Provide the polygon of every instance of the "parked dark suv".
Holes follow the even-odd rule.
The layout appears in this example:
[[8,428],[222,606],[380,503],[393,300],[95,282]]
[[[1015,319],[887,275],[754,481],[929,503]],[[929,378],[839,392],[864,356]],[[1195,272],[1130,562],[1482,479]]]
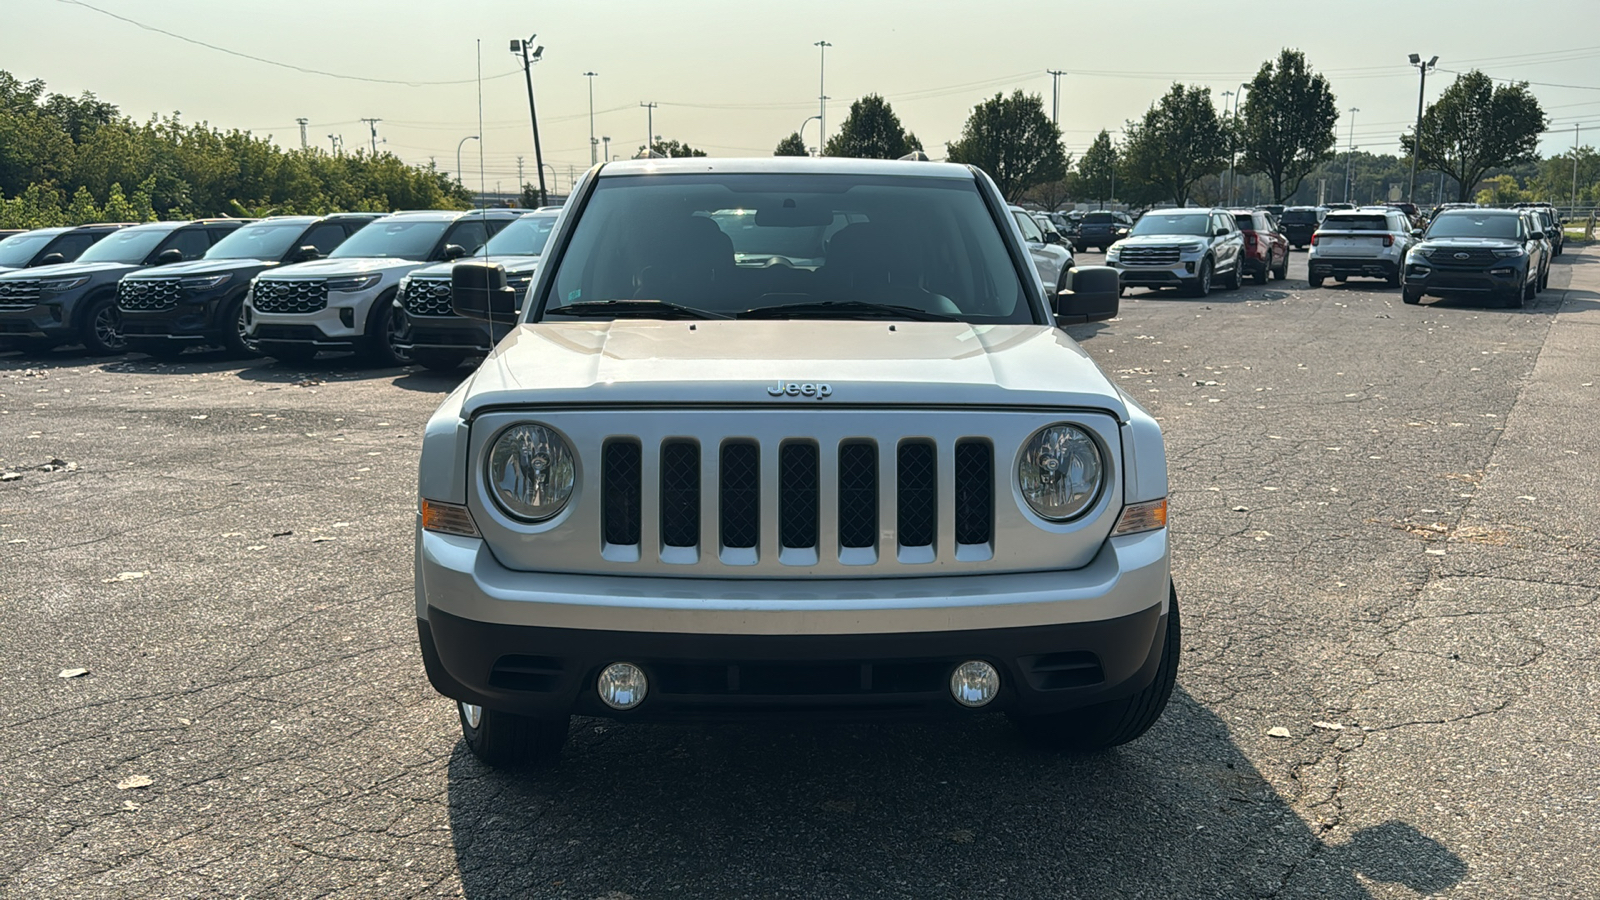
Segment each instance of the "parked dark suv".
[[211,247],[202,259],[127,274],[117,286],[118,309],[128,349],[163,357],[175,356],[188,347],[206,344],[220,345],[237,356],[255,352],[244,333],[243,302],[252,279],[261,272],[280,265],[321,259],[382,213],[350,213],[324,217],[304,216],[271,217],[238,229]]
[[1132,220],[1125,213],[1110,211],[1094,211],[1085,214],[1079,226],[1079,230],[1075,240],[1076,249],[1082,251],[1093,247],[1102,251],[1129,234],[1133,226]]
[[251,220],[220,219],[152,223],[115,230],[82,253],[75,262],[33,268],[0,275],[0,338],[18,340],[42,348],[78,340],[93,354],[122,353],[125,349],[117,309],[116,286],[124,275],[141,268],[199,259],[214,243]]
[[20,232],[0,240],[0,274],[21,269],[72,262],[83,252],[106,235],[125,227],[128,223],[109,223],[74,226],[43,228]]
[[1542,232],[1531,232],[1521,210],[1455,209],[1439,212],[1420,243],[1409,252],[1406,263],[1403,299],[1406,304],[1418,304],[1424,295],[1445,296],[1459,294],[1484,296],[1504,307],[1518,307],[1533,299],[1538,289]]
[[1280,218],[1281,230],[1295,249],[1302,249],[1311,243],[1312,236],[1321,225],[1330,210],[1324,207],[1299,206],[1286,208]]

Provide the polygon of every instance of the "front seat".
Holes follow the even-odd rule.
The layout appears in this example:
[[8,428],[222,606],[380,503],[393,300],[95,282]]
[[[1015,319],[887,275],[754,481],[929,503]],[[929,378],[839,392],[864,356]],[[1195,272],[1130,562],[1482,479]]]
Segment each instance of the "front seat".
[[634,299],[652,299],[705,309],[725,309],[731,301],[736,268],[732,241],[709,217],[690,216],[685,219],[670,220],[651,227],[643,263],[635,277]]
[[826,258],[820,272],[829,300],[877,303],[905,306],[932,312],[954,314],[960,311],[947,297],[926,290],[921,283],[922,272],[910,238],[881,223],[863,222],[849,225],[839,231],[828,241]]

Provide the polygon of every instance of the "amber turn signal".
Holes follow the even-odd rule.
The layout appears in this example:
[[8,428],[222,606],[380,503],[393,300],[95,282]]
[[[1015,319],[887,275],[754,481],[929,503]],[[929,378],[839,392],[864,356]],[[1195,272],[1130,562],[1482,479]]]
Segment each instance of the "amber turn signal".
[[1167,498],[1158,500],[1126,505],[1112,533],[1114,536],[1139,533],[1157,530],[1167,526]]
[[478,537],[479,533],[468,509],[464,506],[425,499],[421,501],[420,510],[423,528],[429,531],[471,537]]

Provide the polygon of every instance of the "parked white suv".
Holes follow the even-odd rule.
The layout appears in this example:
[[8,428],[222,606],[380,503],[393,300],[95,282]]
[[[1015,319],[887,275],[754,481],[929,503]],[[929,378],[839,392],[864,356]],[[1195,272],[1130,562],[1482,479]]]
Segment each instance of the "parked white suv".
[[408,273],[429,263],[459,258],[475,252],[494,234],[525,211],[511,209],[404,212],[385,217],[358,231],[323,259],[275,268],[255,278],[246,299],[247,333],[263,354],[287,361],[307,361],[324,349],[356,349],[375,365],[391,366],[407,362],[390,340],[396,325],[394,298],[399,283]]
[[1030,213],[1018,206],[1010,206],[1010,210],[1023,238],[1041,283],[1052,292],[1057,292],[1066,288],[1069,271],[1075,264],[1071,247],[1053,230],[1047,232],[1035,221]]
[[1406,252],[1417,242],[1411,223],[1402,211],[1385,207],[1370,207],[1353,210],[1337,210],[1329,213],[1312,237],[1308,261],[1310,287],[1320,287],[1329,276],[1342,283],[1350,276],[1381,278],[1391,287],[1400,286]]
[[1106,252],[1106,263],[1121,273],[1121,285],[1153,288],[1178,287],[1191,296],[1208,296],[1215,282],[1231,290],[1241,287],[1245,260],[1245,239],[1230,211],[1218,208],[1170,208],[1147,211],[1135,224],[1127,237],[1113,243]]
[[[1094,749],[1132,741],[1158,718],[1172,690],[1179,654],[1179,611],[1169,572],[1166,465],[1159,426],[1058,327],[1117,314],[1116,274],[1103,266],[1075,270],[1067,293],[1047,296],[999,192],[981,170],[952,164],[878,160],[637,160],[596,167],[577,186],[547,245],[516,328],[434,413],[422,439],[416,543],[416,612],[422,659],[434,687],[456,702],[466,746],[489,764],[513,764],[559,752],[573,712],[635,722],[688,717],[969,715],[1002,710],[1052,747]],[[455,311],[483,318],[508,315],[518,300],[498,265],[464,260],[453,269]]]

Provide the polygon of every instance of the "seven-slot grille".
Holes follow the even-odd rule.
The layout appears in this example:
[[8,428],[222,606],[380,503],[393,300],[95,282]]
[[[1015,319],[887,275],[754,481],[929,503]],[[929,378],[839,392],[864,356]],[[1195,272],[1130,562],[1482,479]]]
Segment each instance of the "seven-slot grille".
[[121,309],[136,311],[154,311],[170,309],[176,306],[183,293],[177,278],[150,279],[133,279],[125,278],[119,282],[117,290],[118,305]]
[[1180,261],[1181,251],[1178,246],[1124,246],[1120,251],[1119,261],[1124,267],[1165,266],[1175,265]]
[[17,310],[30,308],[38,303],[41,293],[39,280],[18,280],[16,281],[0,281],[0,309],[11,310]]
[[[648,448],[630,437],[605,441],[600,460],[601,541],[609,548],[642,550],[610,558],[636,560],[651,552],[640,546],[646,498],[658,499],[662,561],[695,562],[703,551],[729,565],[755,565],[764,527],[775,527],[780,562],[786,565],[815,565],[824,546],[836,546],[841,563],[863,565],[875,564],[880,554],[904,563],[934,562],[941,492],[952,492],[957,546],[989,546],[994,538],[995,465],[993,447],[986,438],[962,438],[945,448],[928,439],[908,438],[881,448],[874,440],[850,439],[828,448],[811,439],[796,438],[765,445],[748,438],[725,439],[718,447],[674,437]],[[880,491],[880,451],[892,455],[893,497]],[[938,459],[941,453],[954,453],[954,483],[942,483]],[[879,532],[885,503],[893,503],[894,535]],[[714,494],[703,490],[703,471],[716,479]],[[775,485],[762,484],[764,462],[775,475]],[[775,498],[775,517],[763,508],[763,496]],[[825,490],[836,495],[837,504],[823,504]],[[823,454],[833,454],[835,466],[823,466]],[[646,464],[645,454],[657,455],[657,465]],[[837,543],[823,540],[824,531],[832,531]],[[719,546],[701,548],[706,535]],[[704,467],[702,453],[712,457]]]
[[321,279],[258,279],[252,288],[251,300],[254,307],[258,312],[284,314],[307,313],[319,311],[326,307],[327,299],[326,281]]
[[408,283],[400,298],[403,306],[411,315],[448,317],[454,315],[451,299],[451,282],[447,279],[423,279],[413,278]]
[[[1453,248],[1437,248],[1430,251],[1428,258],[1430,262],[1439,267],[1479,268],[1492,263],[1498,259],[1492,250],[1480,248],[1457,249]],[[1458,254],[1467,254],[1465,259],[1457,258]]]

